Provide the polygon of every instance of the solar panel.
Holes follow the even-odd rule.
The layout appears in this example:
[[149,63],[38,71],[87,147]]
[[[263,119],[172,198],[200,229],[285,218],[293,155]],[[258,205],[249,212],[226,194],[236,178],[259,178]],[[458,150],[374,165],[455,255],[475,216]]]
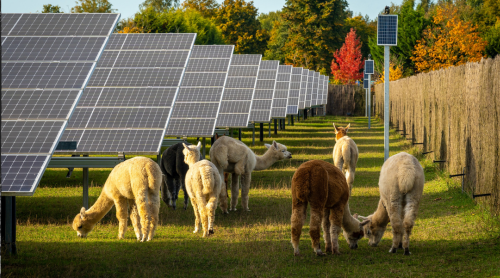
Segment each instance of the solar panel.
[[318,72],[314,72],[313,87],[313,89],[311,99],[311,106],[314,106],[319,105],[318,100],[319,83],[319,79],[320,73]]
[[377,45],[396,46],[397,44],[397,39],[398,15],[378,15],[377,32]]
[[329,81],[329,77],[327,76],[325,76],[324,80],[325,84],[324,103],[322,104],[328,104],[328,97]]
[[8,196],[21,195],[28,196],[33,194],[65,128],[106,44],[109,36],[118,22],[120,14],[1,14],[2,30],[2,77],[1,166],[2,172],[1,176],[2,194]]
[[246,55],[242,54],[237,54],[232,57],[225,88],[217,120],[216,126],[223,128],[229,127],[232,128],[243,128],[248,126],[248,122],[250,115],[250,110],[255,90],[262,55],[250,54]]
[[298,113],[300,90],[302,75],[303,68],[299,68],[293,67],[292,70],[290,84],[290,88],[288,100],[287,110],[286,114],[289,115],[297,115]]
[[372,60],[365,60],[365,64],[364,71],[366,74],[374,74],[374,61]]
[[368,89],[369,87],[369,83],[368,79],[364,79],[363,82],[363,87],[364,89]]
[[287,107],[290,88],[291,75],[293,66],[289,65],[280,65],[278,68],[278,75],[276,81],[276,87],[272,105],[271,116],[273,118],[286,118]]
[[249,122],[259,123],[269,122],[271,119],[271,111],[274,94],[276,86],[276,81],[278,74],[279,61],[271,60],[273,61],[262,61],[260,65],[254,97],[252,102],[252,106],[250,115]]
[[324,85],[323,79],[323,75],[320,74],[318,78],[318,90],[317,94],[316,105],[319,106],[323,104]]
[[[172,112],[170,123],[167,128],[166,135],[171,136],[213,137],[214,132],[223,94],[234,49],[234,45],[204,45],[202,46],[194,46],[183,78],[181,82],[181,89]],[[209,99],[197,99],[197,95],[208,95]],[[209,91],[202,91],[209,88]]]
[[[69,122],[68,127],[64,133],[63,141],[78,141],[77,150],[58,150],[57,153],[82,154],[114,154],[121,152],[128,154],[157,154],[160,150],[166,128],[170,121],[172,108],[175,98],[179,99],[180,91],[179,86],[197,34],[113,34],[79,103]],[[194,95],[188,90],[186,95]]]
[[309,70],[307,69],[303,69],[302,72],[301,85],[300,89],[299,104],[299,108],[297,108],[302,110],[305,109],[306,97],[308,85],[308,80]]
[[314,77],[315,71],[309,70],[308,74],[308,78],[307,81],[308,85],[306,94],[305,103],[305,108],[311,108],[313,89]]

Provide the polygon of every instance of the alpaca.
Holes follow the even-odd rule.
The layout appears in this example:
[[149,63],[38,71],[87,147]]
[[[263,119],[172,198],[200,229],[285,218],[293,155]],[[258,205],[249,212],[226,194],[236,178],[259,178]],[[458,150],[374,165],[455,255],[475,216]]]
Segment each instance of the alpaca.
[[[228,185],[227,184],[229,179],[229,174],[230,173],[224,172],[224,184]],[[224,134],[220,136],[216,133],[215,136],[215,140],[219,139],[220,137],[225,136]],[[226,195],[228,195],[227,192],[227,186],[226,189]]]
[[[250,211],[248,207],[248,194],[250,186],[252,171],[259,170],[263,170],[268,168],[277,161],[292,158],[291,153],[287,151],[286,146],[273,141],[272,145],[264,144],[268,149],[263,156],[258,156],[249,148],[243,143],[230,137],[224,136],[217,139],[210,150],[210,158],[217,168],[221,176],[226,172],[232,173],[231,202],[231,210],[236,210],[239,192],[238,177],[241,176],[242,206],[246,211]],[[223,182],[220,199],[220,207],[224,213],[228,213],[228,209],[226,185]]]
[[398,248],[404,248],[404,255],[410,255],[409,246],[409,238],[416,218],[420,200],[422,196],[425,180],[423,169],[415,157],[404,152],[391,156],[383,165],[380,173],[379,184],[380,198],[377,210],[373,214],[366,217],[359,216],[364,220],[361,224],[365,233],[369,239],[369,245],[374,247],[378,245],[385,231],[387,224],[391,221],[393,233],[393,241],[392,246],[389,252],[396,253]]
[[[180,189],[182,188],[184,192],[184,209],[187,209],[189,197],[185,188],[185,177],[189,167],[184,161],[184,156],[183,152],[184,148],[183,143],[178,143],[171,146],[164,151],[162,155],[161,171],[165,177],[165,181],[162,185],[161,192],[161,197],[164,202],[175,210],[176,208],[176,203]],[[187,146],[192,144],[186,143]]]
[[336,142],[335,146],[333,150],[333,159],[334,165],[340,169],[345,175],[347,182],[349,186],[349,192],[351,195],[355,174],[355,170],[359,154],[357,146],[351,138],[347,136],[348,129],[350,128],[350,124],[344,128],[340,127],[338,128],[333,124],[335,130],[336,138],[335,137]]
[[340,254],[338,243],[338,234],[342,226],[344,235],[351,249],[356,249],[358,240],[362,239],[364,235],[359,221],[351,215],[348,202],[349,196],[348,186],[344,176],[338,168],[327,162],[320,160],[312,160],[302,164],[293,175],[292,182],[292,214],[291,218],[292,230],[291,242],[293,246],[295,255],[299,257],[299,243],[302,227],[306,219],[306,211],[308,202],[311,206],[310,233],[313,248],[316,255],[321,256],[325,255],[320,248],[320,222],[322,222],[322,226],[326,248],[326,252],[330,251],[334,254]]
[[119,229],[118,238],[122,240],[127,229],[128,207],[132,208],[130,216],[135,232],[137,239],[142,242],[152,240],[158,221],[160,202],[159,192],[162,181],[162,174],[159,166],[151,159],[144,157],[134,157],[115,166],[105,183],[102,191],[98,199],[92,207],[87,210],[82,206],[80,213],[75,216],[72,226],[79,237],[86,237],[92,230],[96,223],[104,217],[115,204],[116,206],[116,215],[119,221]]
[[183,152],[185,158],[184,162],[189,165],[189,169],[186,174],[185,186],[188,193],[189,194],[196,218],[195,223],[195,229],[192,233],[197,233],[199,229],[200,221],[203,229],[203,237],[206,237],[214,233],[213,226],[218,199],[221,189],[221,177],[217,169],[214,164],[207,160],[200,160],[200,143],[196,146],[189,146],[185,144]]

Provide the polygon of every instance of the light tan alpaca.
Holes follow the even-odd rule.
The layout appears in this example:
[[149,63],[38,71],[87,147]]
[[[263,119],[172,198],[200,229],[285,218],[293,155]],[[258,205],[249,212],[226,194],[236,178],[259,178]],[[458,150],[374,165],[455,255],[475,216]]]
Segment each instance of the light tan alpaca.
[[220,174],[214,164],[207,160],[199,161],[200,157],[200,151],[201,143],[199,142],[197,146],[183,144],[184,148],[183,152],[184,156],[184,162],[189,165],[189,169],[186,174],[185,183],[186,189],[190,197],[196,218],[195,223],[195,229],[192,233],[197,233],[199,229],[200,221],[203,229],[203,237],[206,237],[214,233],[213,226],[218,199],[221,189],[221,185],[222,183]]
[[334,165],[340,169],[344,173],[347,182],[349,186],[349,191],[351,195],[355,174],[355,170],[359,154],[357,146],[351,138],[347,136],[348,129],[350,128],[350,124],[344,128],[340,127],[338,128],[333,124],[335,130],[336,138],[335,137],[336,142],[335,146],[333,150],[333,159]]
[[145,157],[134,157],[119,164],[112,170],[106,182],[98,199],[94,205],[86,211],[82,206],[81,212],[75,216],[72,227],[76,230],[79,237],[86,237],[92,230],[96,223],[104,217],[115,204],[116,208],[116,215],[119,221],[119,231],[118,238],[122,240],[127,229],[128,207],[132,208],[130,217],[138,240],[143,242],[152,240],[158,221],[160,202],[159,192],[162,181],[162,173],[157,163],[150,159]]
[[389,252],[396,253],[398,248],[404,248],[404,255],[410,255],[409,246],[409,238],[416,218],[420,200],[422,196],[425,180],[424,171],[416,158],[408,153],[402,152],[391,157],[383,164],[380,175],[379,182],[380,199],[377,210],[371,215],[367,217],[358,216],[365,221],[360,223],[364,228],[365,235],[369,238],[369,245],[374,247],[377,246],[384,234],[387,224],[391,221],[393,232],[393,241],[392,246]]
[[[217,168],[221,176],[226,172],[232,173],[231,202],[231,210],[236,210],[236,206],[238,201],[239,190],[238,179],[241,175],[242,206],[244,210],[249,211],[248,204],[249,197],[248,196],[251,180],[251,175],[252,171],[264,170],[268,168],[277,161],[292,158],[291,153],[287,151],[286,146],[273,141],[272,145],[264,144],[268,149],[263,156],[258,156],[249,148],[243,143],[226,135],[217,139],[210,150],[210,158]],[[226,188],[227,185],[223,182],[220,199],[220,207],[224,213],[228,213],[227,193]]]

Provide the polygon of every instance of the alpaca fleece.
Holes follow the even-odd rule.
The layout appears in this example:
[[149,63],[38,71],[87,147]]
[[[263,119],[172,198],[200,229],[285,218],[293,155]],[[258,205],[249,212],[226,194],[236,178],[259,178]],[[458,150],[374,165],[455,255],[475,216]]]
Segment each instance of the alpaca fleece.
[[[161,188],[161,197],[163,201],[174,209],[176,208],[176,203],[180,189],[182,188],[184,192],[184,209],[187,208],[189,197],[185,188],[185,177],[189,167],[184,161],[184,156],[183,152],[184,148],[183,143],[178,143],[171,146],[164,151],[162,155],[161,171],[166,178]],[[184,143],[187,145],[192,145],[188,143]]]
[[356,144],[351,138],[347,136],[348,129],[350,128],[350,123],[346,128],[340,127],[337,128],[333,123],[336,135],[336,143],[333,150],[333,159],[334,165],[340,169],[344,173],[347,182],[349,186],[350,193],[352,192],[353,182],[354,182],[356,165],[359,157],[359,152]]

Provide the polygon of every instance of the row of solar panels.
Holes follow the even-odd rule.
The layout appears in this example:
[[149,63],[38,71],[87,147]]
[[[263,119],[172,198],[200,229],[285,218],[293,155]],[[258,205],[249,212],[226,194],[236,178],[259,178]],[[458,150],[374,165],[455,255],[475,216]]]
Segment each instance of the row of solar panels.
[[60,139],[77,142],[77,150],[61,150],[60,154],[115,154],[119,152],[130,154],[158,154],[165,136],[212,137],[215,127],[247,127],[248,123],[268,122],[273,118],[283,118],[287,115],[296,115],[298,110],[326,103],[327,77],[306,69],[280,65],[278,61],[261,61],[261,55],[233,55],[234,46],[194,46],[196,34],[112,34],[120,14],[2,14],[2,188],[3,195],[32,195]]

